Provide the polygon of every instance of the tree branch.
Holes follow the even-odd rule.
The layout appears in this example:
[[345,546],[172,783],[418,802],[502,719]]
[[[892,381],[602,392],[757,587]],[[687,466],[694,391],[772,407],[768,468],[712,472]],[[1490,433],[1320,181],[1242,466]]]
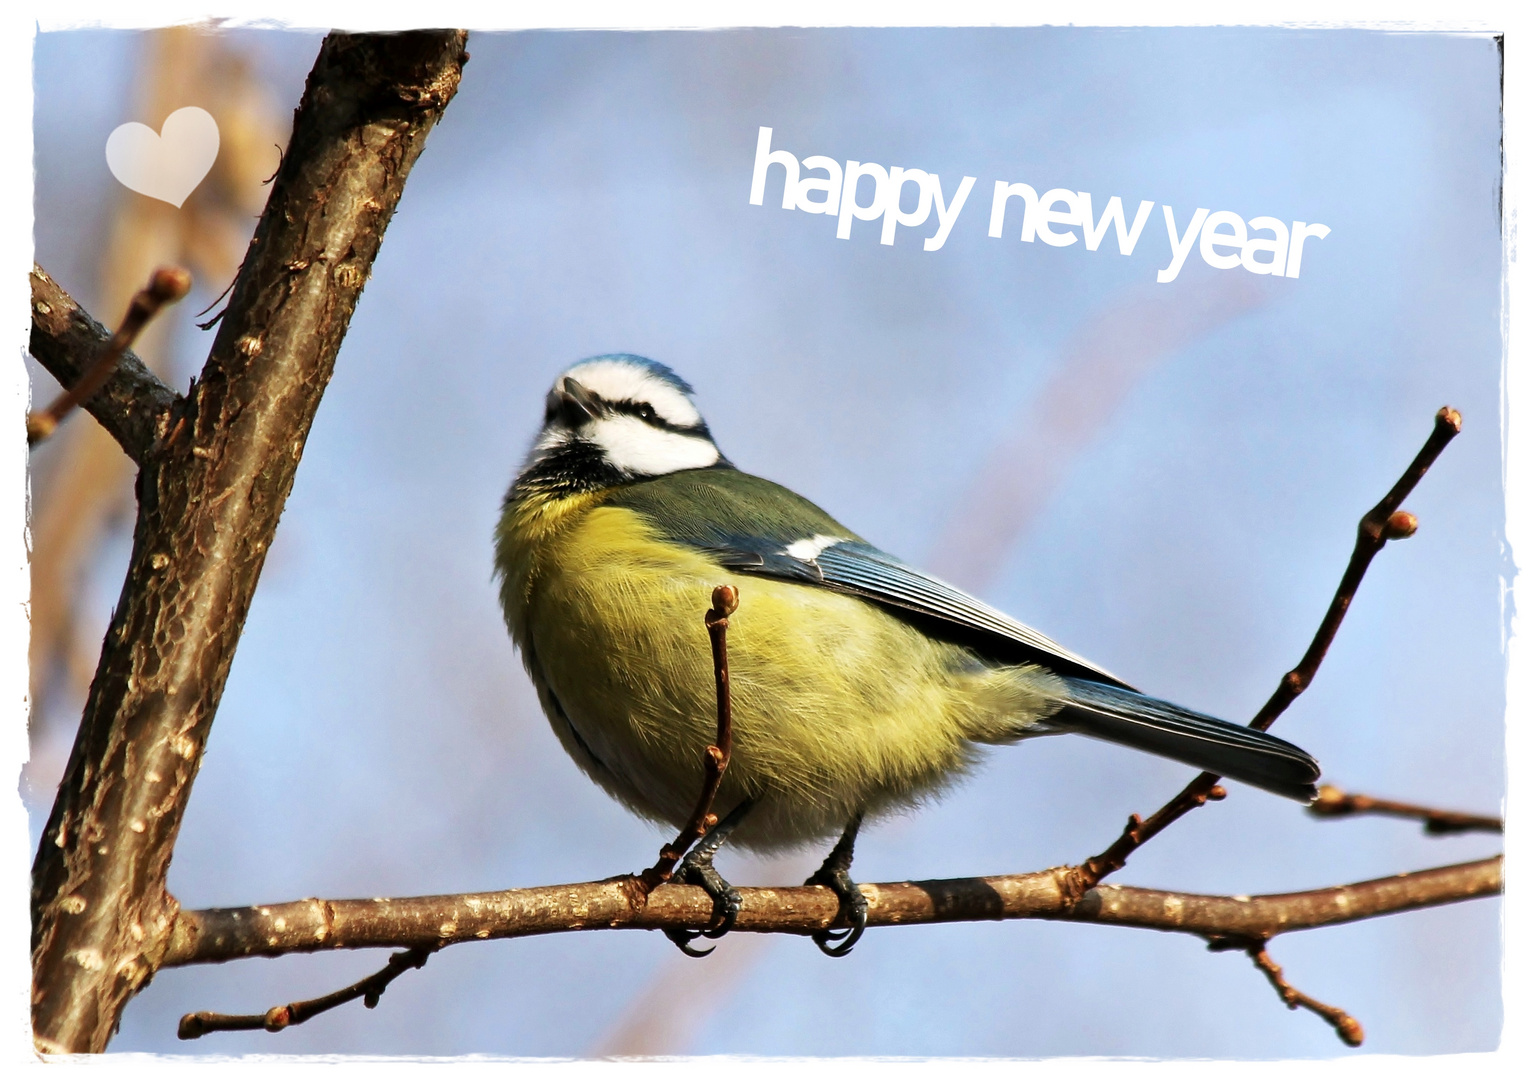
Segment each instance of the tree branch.
[[123,355],[153,317],[166,305],[184,297],[191,287],[191,274],[178,267],[161,267],[154,271],[147,286],[137,291],[131,299],[128,310],[116,331],[75,383],[71,384],[43,410],[27,415],[27,434],[30,447],[51,436],[61,421],[73,410],[95,394],[110,377]]
[[[1398,508],[1461,428],[1461,415],[1448,405],[1436,413],[1433,431],[1408,468],[1381,501],[1360,519],[1354,550],[1331,604],[1300,663],[1282,678],[1279,685],[1248,726],[1265,732],[1298,696],[1308,688],[1332,642],[1372,560],[1388,540],[1403,539],[1415,533],[1418,519]],[[1217,801],[1225,796],[1217,775],[1204,771],[1147,820],[1132,814],[1117,841],[1073,870],[1071,887],[1082,894],[1124,866],[1132,853],[1175,821],[1209,801]]]
[[257,581],[333,362],[410,169],[458,84],[465,55],[463,32],[434,31],[387,35],[329,35],[322,46],[295,118],[293,135],[203,372],[188,397],[171,402],[164,436],[146,447],[140,428],[129,442],[139,449],[138,514],[129,571],[106,639],[75,744],[33,867],[33,1020],[36,1045],[51,1052],[104,1050],[124,1006],[160,965],[179,906],[164,885],[173,845]]
[[1263,944],[1255,944],[1247,947],[1246,951],[1256,967],[1262,972],[1284,1003],[1292,1010],[1302,1007],[1319,1016],[1332,1026],[1342,1041],[1352,1047],[1361,1046],[1364,1040],[1364,1032],[1361,1024],[1344,1010],[1324,1003],[1301,992],[1287,981],[1280,966],[1273,960]]
[[[603,881],[492,892],[396,899],[344,900],[312,899],[252,907],[182,911],[177,915],[162,966],[169,967],[336,949],[442,947],[463,942],[601,929],[705,929],[713,917],[712,901],[700,886],[661,884],[646,899],[631,876]],[[1068,867],[1015,875],[862,885],[870,927],[988,920],[1049,919],[1181,932],[1244,945],[1286,933],[1499,894],[1502,887],[1502,857],[1497,857],[1312,891],[1251,897],[1213,896],[1105,884],[1074,900],[1068,887]],[[739,888],[743,906],[734,927],[739,932],[808,934],[838,926],[839,900],[820,885],[776,888]]]
[[[34,265],[30,278],[32,298],[32,322],[28,352],[65,388],[75,387],[112,341],[113,335],[91,317],[42,268]],[[81,404],[122,447],[132,460],[141,463],[153,444],[157,428],[179,399],[132,351],[125,349],[103,385]]]
[[1448,835],[1474,831],[1500,833],[1505,830],[1502,818],[1439,809],[1415,804],[1380,799],[1365,795],[1346,793],[1331,785],[1322,785],[1317,799],[1308,809],[1313,816],[1331,818],[1368,815],[1390,816],[1422,821],[1428,835]]
[[384,968],[347,987],[321,997],[274,1007],[262,1014],[229,1015],[212,1012],[197,1012],[184,1015],[178,1026],[178,1038],[185,1040],[195,1039],[212,1032],[262,1029],[273,1032],[304,1023],[309,1019],[361,997],[368,1009],[374,1008],[389,985],[405,971],[422,968],[436,948],[418,947],[391,956]]

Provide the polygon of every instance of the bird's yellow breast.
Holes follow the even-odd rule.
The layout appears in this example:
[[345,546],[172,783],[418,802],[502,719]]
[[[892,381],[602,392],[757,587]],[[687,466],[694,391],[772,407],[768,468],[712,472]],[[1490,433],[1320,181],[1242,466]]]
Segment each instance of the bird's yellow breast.
[[824,588],[724,570],[700,551],[664,540],[632,509],[602,505],[598,496],[578,496],[552,504],[508,506],[496,539],[506,617],[555,730],[570,755],[609,793],[647,817],[680,827],[701,790],[703,751],[715,738],[715,688],[709,639],[703,620],[714,586],[727,583],[739,590],[740,607],[730,619],[728,641],[734,722],[734,752],[715,807],[721,814],[748,795],[758,802],[734,838],[747,846],[775,849],[839,833],[853,814],[907,804],[963,773],[976,752],[971,740],[996,741],[1029,717],[1047,710],[1041,688],[1022,676],[1028,669],[986,667],[960,647],[934,639],[875,605]]

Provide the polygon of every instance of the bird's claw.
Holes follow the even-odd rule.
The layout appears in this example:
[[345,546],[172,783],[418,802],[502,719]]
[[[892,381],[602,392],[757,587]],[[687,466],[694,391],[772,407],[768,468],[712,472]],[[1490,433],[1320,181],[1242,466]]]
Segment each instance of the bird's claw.
[[823,866],[806,881],[805,885],[822,885],[832,890],[839,898],[839,917],[844,918],[849,925],[842,929],[825,929],[814,932],[811,936],[818,948],[829,957],[841,957],[847,955],[862,936],[867,925],[868,909],[867,901],[845,867],[837,866]]
[[739,892],[725,880],[713,866],[713,852],[694,849],[683,860],[674,878],[678,883],[697,885],[706,891],[713,902],[713,919],[709,927],[703,930],[677,929],[665,930],[666,936],[688,956],[702,957],[710,954],[714,949],[695,950],[691,943],[701,937],[711,939],[721,938],[733,928],[742,906],[742,899]]
[[712,953],[715,947],[710,947],[706,949],[695,949],[691,943],[698,938],[704,936],[706,932],[687,929],[668,929],[663,932],[686,956],[697,958],[706,957]]

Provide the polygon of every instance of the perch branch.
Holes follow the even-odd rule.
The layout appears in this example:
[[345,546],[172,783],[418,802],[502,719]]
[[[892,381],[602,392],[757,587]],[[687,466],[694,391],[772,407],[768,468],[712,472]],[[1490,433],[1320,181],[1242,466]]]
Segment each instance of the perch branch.
[[[164,886],[174,843],[256,585],[340,346],[411,167],[458,85],[465,56],[462,31],[432,31],[374,35],[331,34],[322,45],[294,120],[292,137],[205,366],[189,395],[169,403],[164,438],[123,444],[139,451],[138,514],[127,576],[105,642],[73,749],[34,862],[32,880],[33,1029],[36,1046],[51,1052],[103,1051],[125,1006],[160,966],[179,906]],[[121,363],[106,388],[125,376]]]
[[303,1023],[315,1016],[362,997],[367,1008],[374,1009],[390,983],[407,970],[422,968],[435,949],[430,947],[419,947],[392,954],[384,968],[349,986],[321,997],[274,1007],[263,1014],[234,1015],[211,1012],[197,1012],[184,1015],[178,1026],[178,1039],[191,1040],[212,1032],[263,1029],[272,1033]]
[[1420,805],[1375,798],[1370,796],[1346,793],[1331,785],[1322,785],[1317,799],[1308,809],[1313,816],[1332,818],[1366,815],[1390,816],[1422,821],[1427,835],[1442,835],[1479,832],[1503,833],[1504,821],[1498,817],[1443,810]]
[[[1461,414],[1447,405],[1436,413],[1433,431],[1408,468],[1381,501],[1360,519],[1354,550],[1333,600],[1300,663],[1282,678],[1278,687],[1248,726],[1265,732],[1311,683],[1332,642],[1371,561],[1388,540],[1410,537],[1417,529],[1417,519],[1399,507],[1446,446],[1461,431]],[[1110,874],[1122,868],[1134,851],[1190,811],[1225,796],[1215,774],[1203,772],[1147,820],[1133,814],[1118,838],[1104,851],[1086,860],[1073,871],[1073,888],[1084,894]]]
[[717,723],[715,743],[706,748],[703,759],[704,781],[699,800],[691,816],[675,840],[661,849],[657,863],[635,878],[638,886],[646,895],[660,884],[670,880],[676,864],[686,853],[719,819],[711,809],[729,762],[732,746],[732,713],[727,650],[728,618],[738,607],[738,591],[729,585],[721,585],[712,590],[712,606],[703,619],[709,633],[715,672]]
[[[77,387],[115,338],[88,314],[42,268],[34,265],[30,276],[32,321],[28,351],[63,387]],[[125,345],[115,362],[104,371],[104,378],[96,392],[83,396],[80,402],[135,462],[141,463],[155,440],[157,426],[179,398]]]
[[[645,893],[634,876],[598,882],[460,895],[368,900],[306,900],[256,907],[179,912],[162,967],[347,948],[405,947],[384,970],[331,995],[242,1017],[203,1012],[184,1015],[178,1033],[184,1039],[219,1030],[280,1029],[364,995],[371,1008],[384,987],[408,967],[420,967],[432,951],[461,942],[599,929],[703,930],[713,921],[713,902],[701,887],[667,883]],[[1200,895],[1104,884],[1079,897],[1071,889],[1071,867],[1007,876],[860,885],[868,904],[868,926],[1018,919],[1044,919],[1142,928],[1204,936],[1214,950],[1245,948],[1291,1007],[1304,1006],[1327,1018],[1345,1040],[1363,1030],[1348,1015],[1293,990],[1265,952],[1267,942],[1276,935],[1500,894],[1502,888],[1501,856],[1308,892],[1249,897]],[[734,929],[748,932],[809,934],[838,925],[840,902],[823,887],[739,888],[743,904]]]
[[[713,917],[713,902],[701,887],[667,883],[644,897],[627,876],[597,882],[416,898],[336,900],[311,899],[251,907],[180,911],[162,965],[167,967],[336,949],[441,947],[464,942],[602,929],[705,929]],[[1502,889],[1502,856],[1334,887],[1265,896],[1213,896],[1104,884],[1074,899],[1067,867],[1022,874],[862,885],[870,927],[992,920],[1047,919],[1181,932],[1212,939],[1264,941],[1281,934],[1494,895]],[[839,902],[829,890],[814,886],[739,888],[743,903],[735,931],[805,934],[838,926]]]

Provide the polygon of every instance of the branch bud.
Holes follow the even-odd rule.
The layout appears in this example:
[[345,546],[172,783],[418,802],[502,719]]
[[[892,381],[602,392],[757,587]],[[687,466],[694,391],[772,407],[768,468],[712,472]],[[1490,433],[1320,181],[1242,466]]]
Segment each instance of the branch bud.
[[1403,510],[1399,510],[1390,515],[1385,524],[1383,531],[1383,537],[1387,540],[1396,540],[1408,538],[1416,532],[1418,527],[1418,520],[1414,514]]
[[734,613],[738,606],[738,590],[728,585],[719,585],[712,591],[712,601],[714,609],[726,618]]
[[153,272],[147,290],[151,297],[160,304],[175,302],[184,297],[191,287],[191,275],[186,269],[171,266],[158,268]]
[[1308,808],[1311,813],[1319,815],[1339,814],[1348,812],[1350,799],[1342,790],[1330,784],[1322,784],[1319,789],[1317,797]]
[[27,437],[29,445],[42,441],[50,436],[57,427],[57,421],[49,414],[45,412],[39,413],[29,413],[26,419],[26,425]]

